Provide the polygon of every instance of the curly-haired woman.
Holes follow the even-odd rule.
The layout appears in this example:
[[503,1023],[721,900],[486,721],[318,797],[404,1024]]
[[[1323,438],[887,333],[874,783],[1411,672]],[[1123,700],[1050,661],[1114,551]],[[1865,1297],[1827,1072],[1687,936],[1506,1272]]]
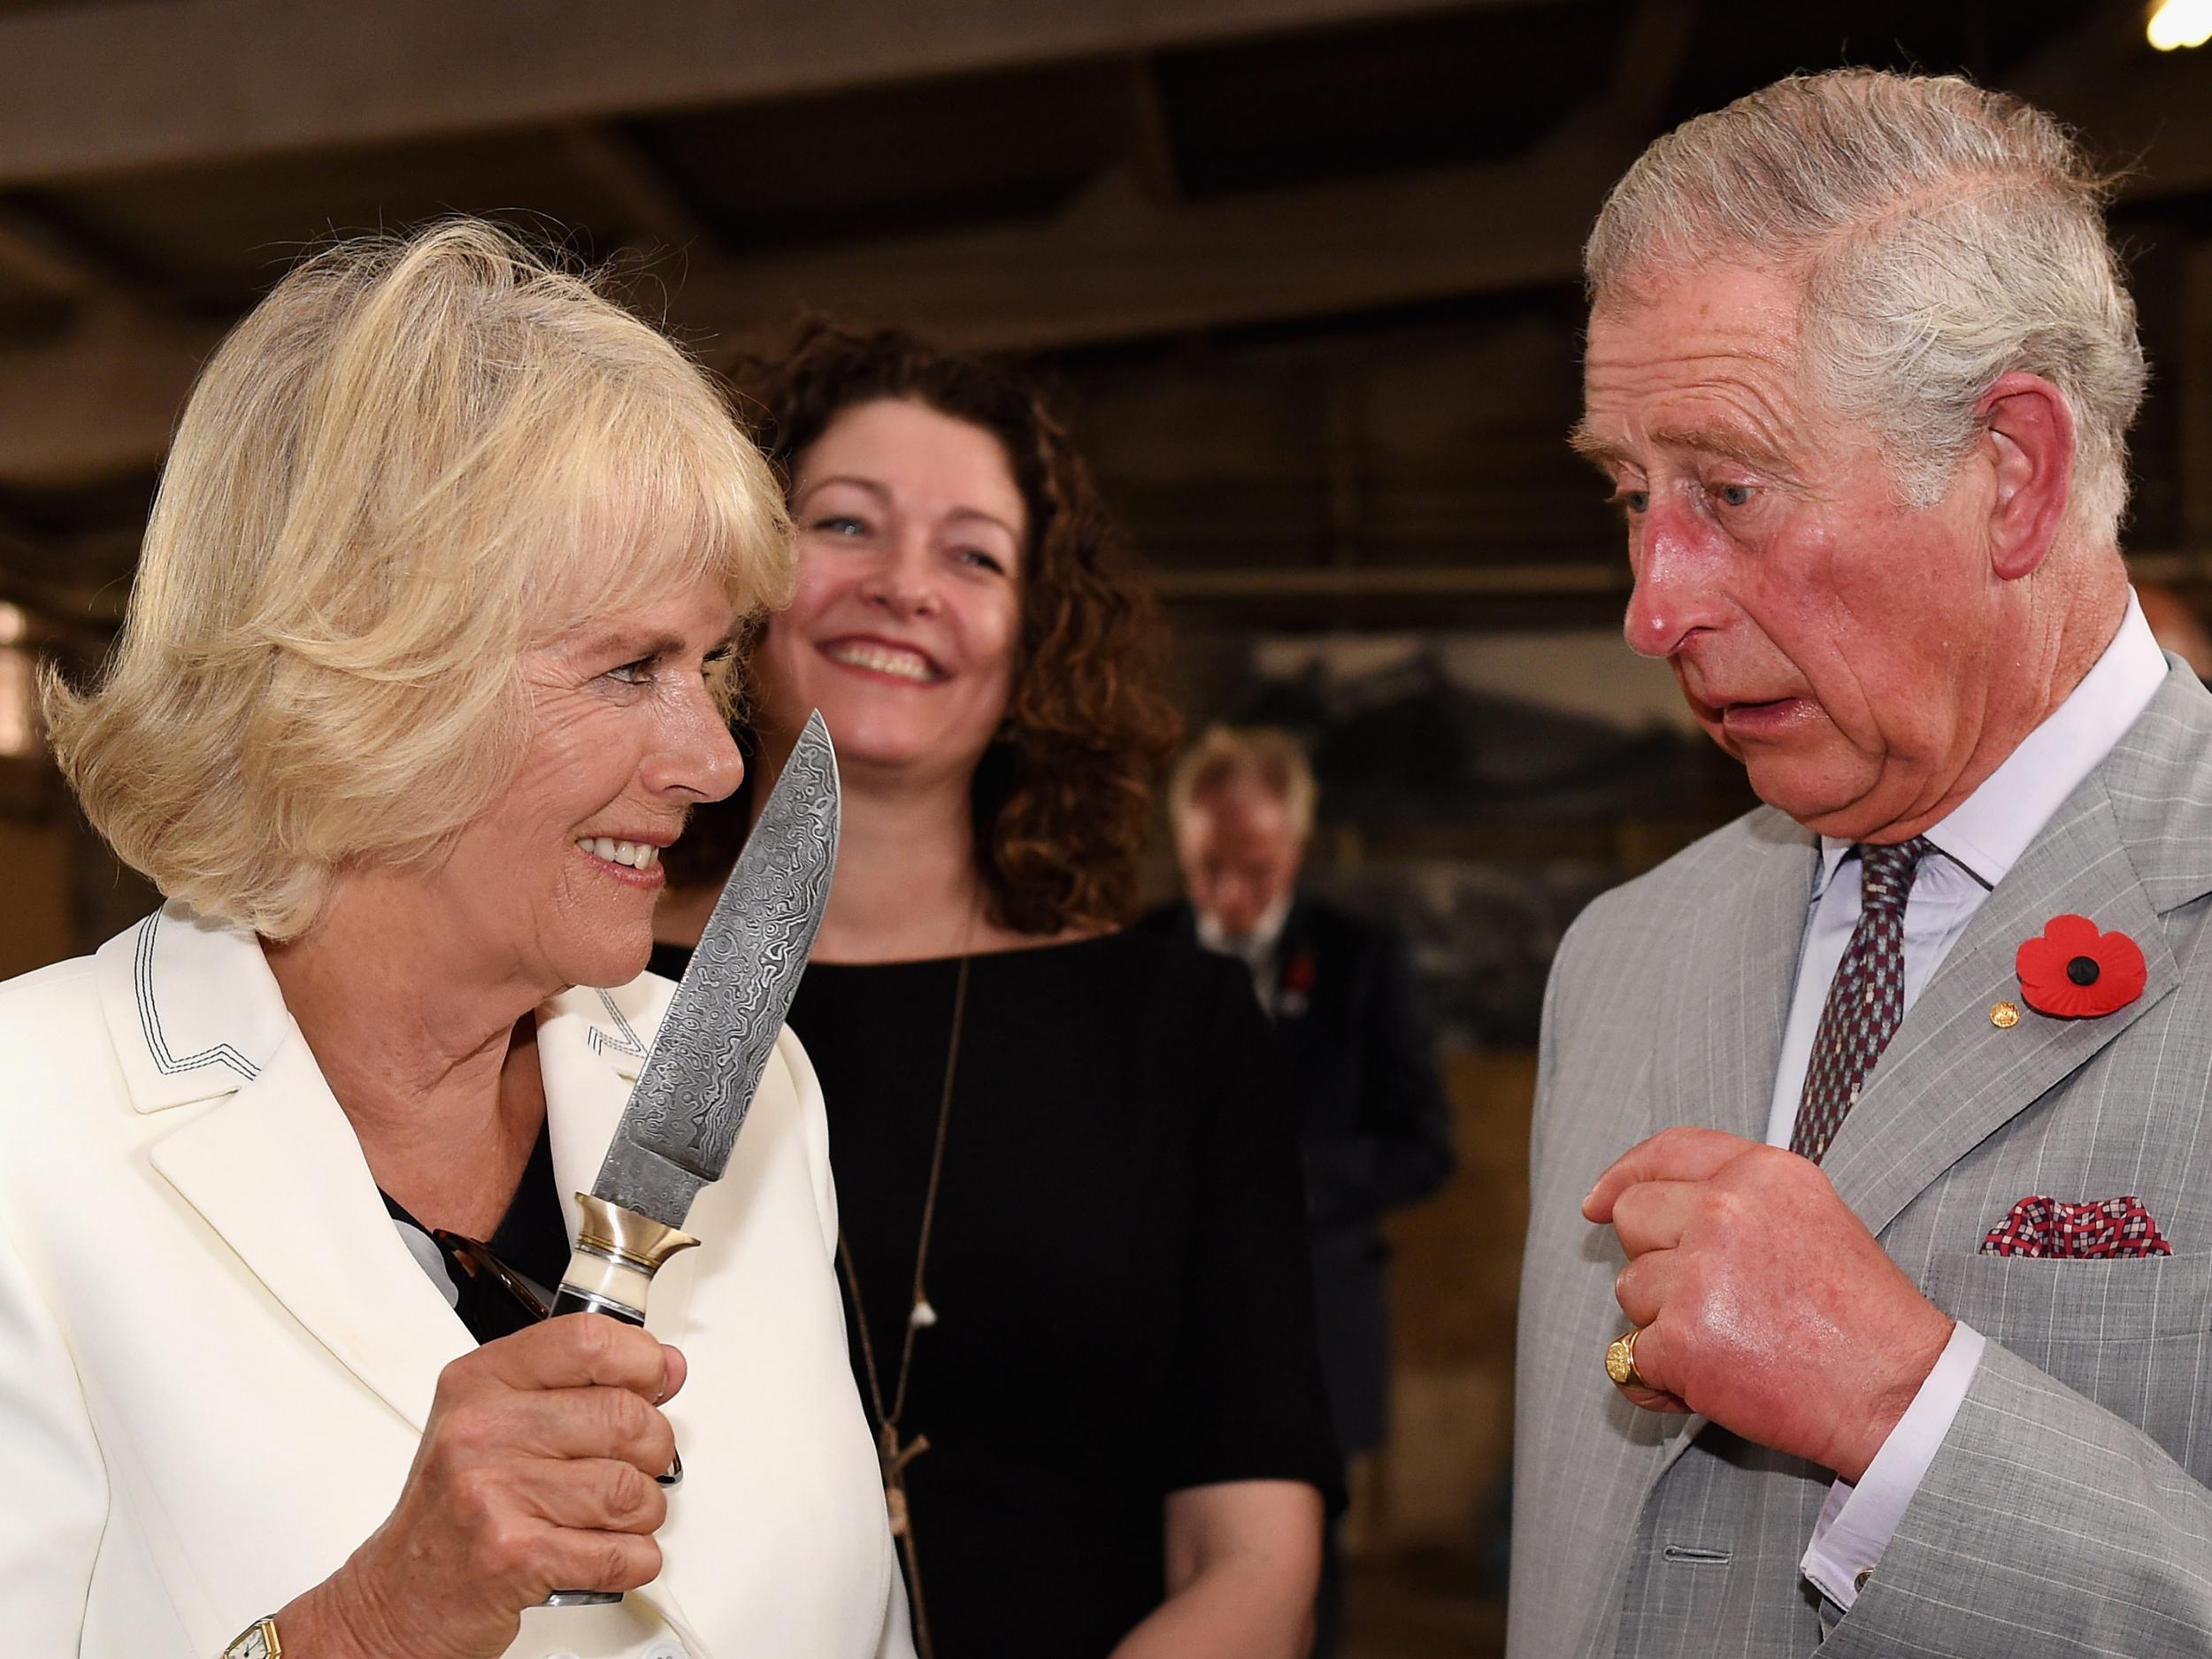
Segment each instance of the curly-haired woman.
[[[1266,1038],[1248,986],[1232,965],[1120,926],[1136,900],[1135,864],[1174,721],[1155,685],[1153,610],[1120,565],[1089,478],[1031,386],[1002,367],[936,353],[902,334],[859,334],[817,321],[737,375],[768,454],[783,467],[801,548],[797,594],[751,649],[758,766],[770,775],[816,706],[837,740],[845,788],[843,844],[826,920],[791,1020],[821,1069],[840,1193],[853,1365],[873,1421],[925,1655],[1295,1655],[1303,1651],[1333,1451],[1314,1351],[1295,1151],[1267,1085]],[[674,947],[694,939],[749,818],[741,800],[695,824],[657,930]]]

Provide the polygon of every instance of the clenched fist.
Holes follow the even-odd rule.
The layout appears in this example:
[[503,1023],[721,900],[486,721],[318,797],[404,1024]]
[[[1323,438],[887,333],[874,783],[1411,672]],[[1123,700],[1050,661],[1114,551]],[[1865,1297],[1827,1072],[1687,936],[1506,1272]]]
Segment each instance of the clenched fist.
[[1586,1219],[1612,1225],[1628,1261],[1617,1278],[1617,1299],[1636,1327],[1635,1369],[1650,1387],[1623,1391],[1646,1409],[1695,1411],[1751,1442],[1809,1459],[1855,1484],[1932,1369],[1950,1337],[1953,1321],[1922,1295],[1809,1159],[1714,1130],[1676,1126],[1631,1148],[1601,1175],[1582,1205]]

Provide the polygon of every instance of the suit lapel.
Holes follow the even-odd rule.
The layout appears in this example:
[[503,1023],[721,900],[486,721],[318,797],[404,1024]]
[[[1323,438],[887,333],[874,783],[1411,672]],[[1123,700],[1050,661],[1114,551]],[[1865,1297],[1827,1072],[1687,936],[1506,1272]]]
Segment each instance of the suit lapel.
[[1755,854],[1685,929],[1672,983],[1663,992],[1671,1010],[1660,1022],[1652,1113],[1646,1133],[1677,1123],[1717,1127],[1755,1141],[1763,1139],[1818,852],[1817,839],[1775,811],[1761,810],[1747,827]]
[[[180,1125],[151,1144],[150,1161],[296,1320],[418,1433],[426,1424],[440,1371],[476,1344],[404,1243],[386,1211],[356,1136],[288,1010],[257,942],[247,931],[203,922],[173,905],[102,947],[95,978],[134,1110],[143,1113],[177,1112]],[[574,1192],[589,1189],[672,991],[666,981],[647,974],[618,990],[571,989],[540,1010],[540,1060],[555,1170],[571,1240],[577,1233]],[[651,1327],[664,1340],[682,1340],[695,1278],[690,1252],[677,1257],[655,1281]],[[697,1652],[706,1651],[671,1587],[660,1581],[637,1593]]]
[[[1944,1171],[2107,1046],[2174,989],[2180,975],[2154,908],[2133,869],[2106,792],[2093,778],[2072,800],[1983,904],[1904,1022],[1824,1159],[1824,1169],[1847,1203],[1878,1234]],[[2024,1002],[2014,961],[2020,943],[2040,933],[2051,917],[2069,912],[2089,917],[2101,930],[2124,932],[2144,949],[2147,987],[2138,1000],[2102,1018],[2062,1019],[2037,1013]],[[2018,1024],[2001,1028],[1991,1017],[2000,1001],[2020,1009]]]
[[[1728,880],[1683,930],[1677,972],[1663,991],[1653,1079],[1641,1135],[1679,1123],[1716,1127],[1753,1141],[1763,1140],[1819,852],[1818,838],[1770,809],[1761,809],[1748,822],[1749,857],[1739,843],[1725,849]],[[1632,1501],[1639,1502],[1709,1424],[1695,1415],[1666,1419],[1652,1461]]]
[[[1945,1171],[2151,1011],[2179,983],[2180,972],[2161,918],[2212,889],[2212,701],[2191,673],[2174,671],[2136,724],[2047,824],[1988,898],[1904,1021],[1823,1163],[1825,1173],[1863,1222],[1878,1234]],[[2019,945],[2065,912],[2088,916],[2101,930],[2126,933],[2145,952],[2147,987],[2138,1000],[2106,1017],[2070,1021],[2035,1013],[2023,1000],[2014,962]],[[2008,1030],[1992,1023],[1992,1008],[2001,1000],[2019,1006],[2021,1019]]]
[[[252,1075],[155,1145],[150,1159],[288,1311],[419,1432],[424,1426],[438,1371],[474,1346],[471,1336],[405,1246],[383,1206],[356,1138],[304,1042],[285,1018],[289,1033],[272,1055],[253,1051]],[[637,994],[578,989],[556,999],[540,1015],[540,1055],[556,1179],[572,1243],[579,1223],[573,1194],[590,1189],[667,996],[661,982],[641,980]],[[280,997],[256,947],[248,955],[228,949],[165,964],[132,998],[134,1024],[137,1007],[165,1008],[165,981],[173,974],[207,995],[210,968],[219,969],[242,1011]],[[667,1340],[682,1329],[691,1277],[672,1266],[655,1285],[653,1328]]]

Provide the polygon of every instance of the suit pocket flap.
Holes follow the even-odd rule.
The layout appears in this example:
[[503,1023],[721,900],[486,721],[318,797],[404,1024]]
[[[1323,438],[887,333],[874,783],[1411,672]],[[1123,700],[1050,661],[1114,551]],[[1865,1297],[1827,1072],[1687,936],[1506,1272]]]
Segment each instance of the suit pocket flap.
[[1925,1294],[1949,1315],[2028,1356],[2074,1345],[2100,1346],[2167,1336],[2195,1334],[2212,1328],[2212,1256],[2199,1255],[2075,1260],[1986,1255],[1940,1258],[1933,1263],[1922,1286]]

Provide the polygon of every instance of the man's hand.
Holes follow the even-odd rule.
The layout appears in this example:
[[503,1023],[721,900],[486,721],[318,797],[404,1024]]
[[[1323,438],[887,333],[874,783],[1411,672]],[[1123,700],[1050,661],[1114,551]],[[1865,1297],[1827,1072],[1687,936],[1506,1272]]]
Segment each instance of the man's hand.
[[1918,1292],[1809,1159],[1713,1130],[1675,1126],[1632,1148],[1601,1175],[1581,1207],[1589,1221],[1611,1224],[1629,1260],[1617,1279],[1617,1300],[1639,1333],[1633,1357],[1648,1390],[1623,1390],[1640,1407],[1697,1412],[1753,1443],[1807,1458],[1855,1485],[1948,1343],[1953,1322]]
[[483,1346],[445,1368],[411,1471],[392,1514],[338,1571],[276,1616],[286,1647],[326,1659],[406,1654],[412,1659],[488,1659],[504,1652],[517,1634],[520,1612],[557,1588],[624,1591],[649,1583],[660,1571],[660,1551],[652,1535],[666,1515],[665,1497],[653,1477],[668,1467],[675,1450],[672,1429],[658,1409],[682,1384],[683,1358],[644,1332],[598,1314],[556,1317]]

